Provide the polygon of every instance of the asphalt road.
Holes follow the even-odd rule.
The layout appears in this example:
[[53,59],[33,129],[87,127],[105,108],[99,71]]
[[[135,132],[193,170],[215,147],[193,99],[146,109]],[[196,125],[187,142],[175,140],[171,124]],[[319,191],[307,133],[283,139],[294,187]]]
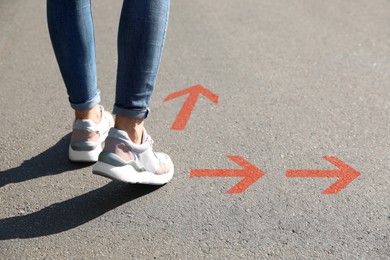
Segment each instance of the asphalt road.
[[[22,0],[0,1],[0,259],[356,259],[390,259],[390,2],[385,0],[327,1],[248,0],[182,1],[172,0],[168,36],[147,127],[156,142],[156,149],[169,153],[174,161],[176,172],[174,179],[162,188],[117,183],[91,174],[91,165],[71,163],[67,158],[67,150],[73,117],[48,36],[44,1]],[[108,109],[113,107],[116,60],[116,38],[120,1],[93,1],[96,37],[99,85],[103,96],[102,104]],[[186,100],[185,96],[163,102],[167,95],[200,84],[219,97],[217,105],[204,97],[199,98],[183,130],[170,129]],[[238,165],[226,156],[237,156],[265,174],[247,187],[239,186],[237,194],[227,194],[243,177],[195,177],[196,170],[241,169]],[[337,167],[324,158],[337,158],[340,168],[359,173],[356,179],[337,176]],[[337,181],[341,185],[333,189],[335,194],[321,193]],[[294,170],[309,170],[302,173],[312,177],[296,177]],[[201,171],[207,175],[217,171]]]

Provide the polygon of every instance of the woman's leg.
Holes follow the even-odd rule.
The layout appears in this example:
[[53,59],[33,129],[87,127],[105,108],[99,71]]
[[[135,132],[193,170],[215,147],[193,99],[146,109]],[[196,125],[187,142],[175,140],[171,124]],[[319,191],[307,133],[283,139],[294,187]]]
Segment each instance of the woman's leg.
[[154,88],[161,59],[168,23],[170,0],[124,0],[120,20],[118,35],[118,61],[116,91],[116,98],[114,108],[114,112],[117,116],[116,117],[115,127],[119,129],[124,130],[128,133],[131,140],[135,143],[141,143],[144,120],[147,116],[149,111],[149,104]]
[[47,0],[47,12],[48,26],[52,44],[57,60],[68,94],[71,107],[76,110],[76,118],[89,118],[96,122],[100,116],[98,105],[100,98],[99,92],[97,87],[94,31],[90,0]]
[[103,148],[103,144],[113,123],[112,115],[107,112],[99,105],[100,99],[100,95],[97,87],[94,33],[93,23],[90,0],[47,0],[47,16],[50,35],[53,47],[57,60],[68,94],[71,107],[75,110],[75,115],[76,119],[73,123],[73,129],[71,141],[69,147],[69,159],[73,161],[82,161],[95,162]]
[[125,182],[161,185],[170,181],[174,173],[174,166],[169,156],[163,153],[157,153],[153,151],[153,141],[144,129],[144,119],[148,116],[150,98],[153,92],[164,44],[168,20],[169,8],[169,0],[124,0],[119,27],[118,44],[118,70],[116,92],[116,100],[114,108],[116,115],[115,127],[109,132],[103,152],[99,155],[99,160],[93,167],[93,173]]

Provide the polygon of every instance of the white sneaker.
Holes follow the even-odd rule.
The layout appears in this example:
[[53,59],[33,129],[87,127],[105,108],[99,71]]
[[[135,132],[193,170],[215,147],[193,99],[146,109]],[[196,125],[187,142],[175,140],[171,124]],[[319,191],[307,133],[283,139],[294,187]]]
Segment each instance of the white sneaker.
[[107,137],[104,149],[100,155],[98,161],[93,167],[92,173],[109,178],[129,183],[137,183],[155,185],[162,185],[168,182],[172,179],[174,172],[174,166],[169,156],[163,153],[155,153],[152,148],[153,141],[144,129],[143,136],[143,142],[139,145],[133,143],[129,138],[126,132],[115,128],[111,128]]
[[101,117],[101,121],[96,125],[92,120],[84,119],[76,119],[73,124],[73,130],[72,135],[71,142],[69,146],[69,158],[71,161],[84,162],[96,162],[100,153],[103,149],[104,142],[108,134],[110,128],[114,126],[114,121],[112,116],[109,112],[105,111],[103,107],[100,105]]

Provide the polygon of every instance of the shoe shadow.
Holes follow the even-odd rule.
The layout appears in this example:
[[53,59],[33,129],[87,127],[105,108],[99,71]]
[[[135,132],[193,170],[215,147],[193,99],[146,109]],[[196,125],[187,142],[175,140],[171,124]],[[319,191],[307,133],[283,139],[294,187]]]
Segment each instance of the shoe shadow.
[[65,172],[79,169],[91,166],[91,163],[74,163],[68,160],[68,146],[70,142],[71,134],[69,133],[62,138],[54,145],[45,151],[38,155],[30,159],[25,161],[19,166],[15,168],[9,169],[4,171],[0,171],[0,187],[13,183],[17,183],[26,181],[41,177],[58,174]]
[[102,187],[66,201],[54,204],[39,211],[27,215],[10,217],[11,218],[0,219],[0,240],[33,238],[60,233],[80,226],[96,218],[121,205],[136,199],[156,190],[162,186],[138,185],[134,185],[116,182],[112,182]]

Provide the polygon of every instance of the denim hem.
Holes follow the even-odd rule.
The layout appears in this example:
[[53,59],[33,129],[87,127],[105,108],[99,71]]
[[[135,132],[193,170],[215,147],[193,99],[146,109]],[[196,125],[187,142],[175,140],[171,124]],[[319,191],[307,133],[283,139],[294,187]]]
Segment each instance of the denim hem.
[[143,109],[130,109],[120,108],[116,106],[114,106],[113,110],[113,114],[119,115],[121,116],[133,118],[146,119],[149,113],[149,108]]
[[72,103],[69,99],[70,103],[70,106],[75,110],[79,111],[83,111],[88,110],[99,104],[101,100],[100,96],[100,92],[98,92],[95,97],[88,101],[83,103],[77,103],[79,104]]

